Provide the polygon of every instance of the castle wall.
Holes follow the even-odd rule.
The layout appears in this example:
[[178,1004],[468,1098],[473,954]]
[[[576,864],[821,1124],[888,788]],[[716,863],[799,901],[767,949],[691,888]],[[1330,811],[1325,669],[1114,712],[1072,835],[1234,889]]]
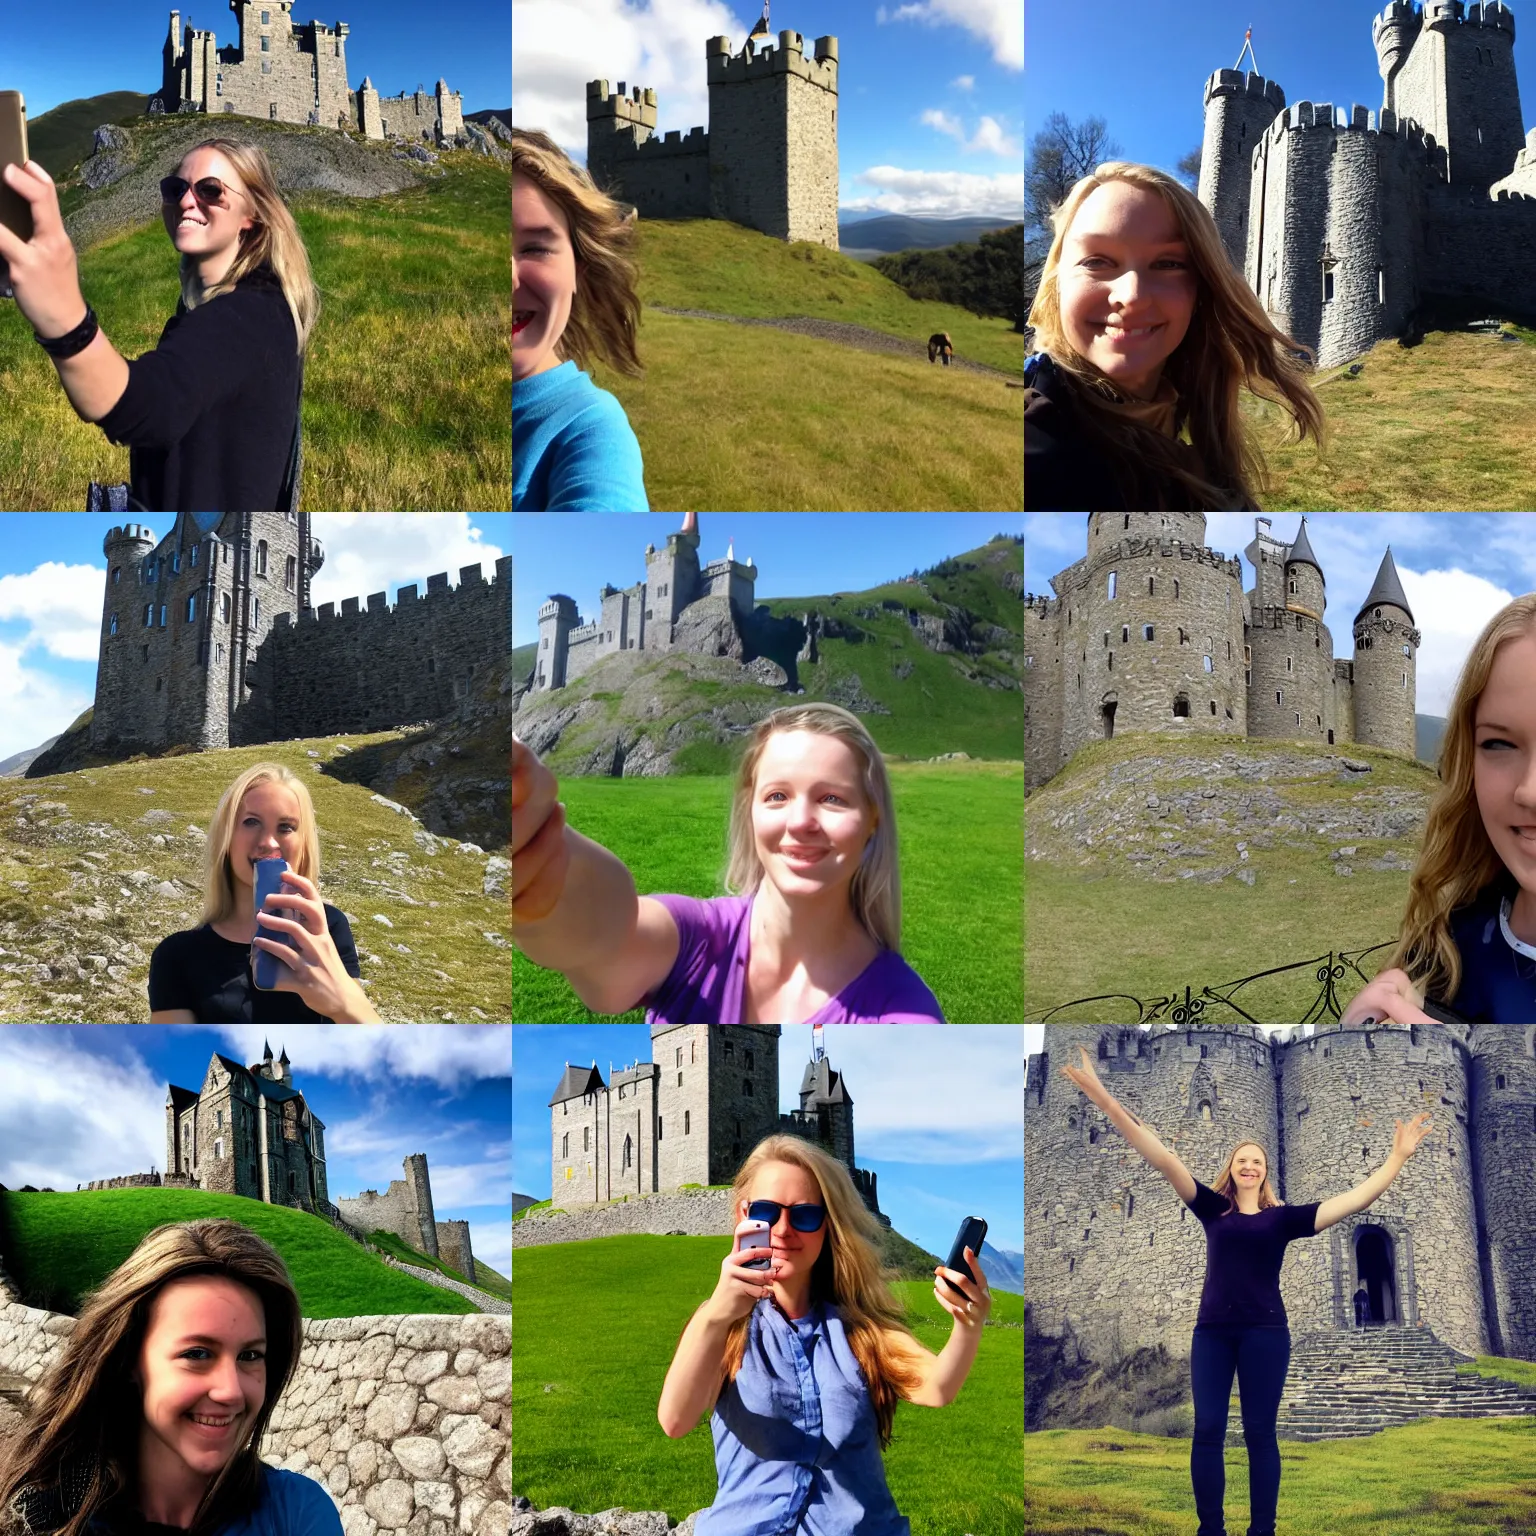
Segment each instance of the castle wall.
[[345,41],[349,29],[344,24],[333,31],[314,21],[295,30],[289,5],[280,0],[248,0],[237,14],[239,42],[218,50],[217,71],[205,81],[200,103],[208,113],[235,113],[294,123],[331,126],[351,119],[352,103],[347,80]]
[[552,1106],[551,1133],[552,1205],[559,1208],[592,1203],[608,1196],[599,1193],[606,1183],[597,1170],[606,1168],[608,1115],[604,1113],[603,1094],[597,1093],[566,1100]]
[[668,131],[663,138],[640,139],[635,128],[613,134],[604,154],[604,170],[610,182],[616,184],[618,195],[643,210],[648,218],[709,218],[710,160],[709,136],[702,127],[694,127],[685,137],[678,131]]
[[444,82],[439,81],[437,88],[430,92],[422,90],[393,97],[379,97],[379,108],[382,132],[387,135],[437,142],[450,139],[463,132],[462,95],[448,91]]
[[[365,1235],[376,1230],[389,1231],[418,1252],[435,1258],[439,1256],[438,1229],[433,1210],[425,1155],[415,1153],[404,1160],[404,1179],[392,1181],[382,1195],[370,1189],[350,1198],[340,1197],[333,1202],[344,1220]],[[473,1281],[472,1271],[465,1277]]]
[[607,653],[607,648],[602,645],[600,632],[594,627],[569,640],[566,653],[563,686],[567,686],[589,671],[603,655]]
[[[716,1134],[712,1113],[716,1072],[711,1060],[710,1025],[684,1025],[653,1033],[652,1051],[658,1071],[656,1104],[660,1131],[657,1147],[657,1181],[660,1189],[675,1189],[683,1183],[709,1184],[724,1181],[711,1177],[710,1146]],[[775,1074],[773,1092],[777,1095],[777,1079]]]
[[1331,635],[1322,621],[1286,608],[1255,609],[1247,638],[1249,656],[1248,735],[1327,744],[1327,730],[1336,729],[1332,699],[1333,655]]
[[1420,638],[1407,614],[1392,604],[1380,604],[1362,613],[1354,628],[1354,713],[1358,741],[1414,756],[1416,752],[1414,705],[1416,698],[1416,648]]
[[468,1222],[463,1219],[436,1222],[437,1255],[440,1260],[454,1269],[473,1285],[478,1285]]
[[1064,729],[1063,720],[1061,624],[1064,608],[1058,600],[1027,594],[1024,607],[1024,659],[1025,772],[1026,786],[1031,789],[1053,777],[1063,764],[1061,753]]
[[1424,234],[1425,264],[1422,285],[1427,295],[1487,306],[1492,313],[1536,320],[1536,270],[1529,257],[1536,240],[1536,202],[1522,195],[1493,201],[1480,193],[1436,185],[1426,193]]
[[1254,151],[1278,111],[1285,107],[1284,94],[1278,84],[1250,71],[1218,70],[1207,80],[1204,93],[1205,121],[1197,197],[1212,214],[1233,265],[1240,272],[1246,271],[1250,213],[1250,184]]

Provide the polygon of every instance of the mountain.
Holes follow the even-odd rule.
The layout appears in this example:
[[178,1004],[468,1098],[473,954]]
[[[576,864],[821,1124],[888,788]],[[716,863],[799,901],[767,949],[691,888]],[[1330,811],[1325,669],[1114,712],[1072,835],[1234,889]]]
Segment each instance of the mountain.
[[1020,223],[1019,219],[993,218],[972,216],[941,219],[894,215],[880,215],[853,222],[848,216],[839,214],[839,244],[847,255],[851,250],[875,250],[888,253],[909,249],[936,249],[964,242],[975,242],[981,233]]
[[29,156],[41,163],[57,183],[65,181],[92,151],[96,127],[107,124],[127,124],[143,117],[150,97],[130,91],[118,91],[64,102],[30,121],[27,126]]
[[1415,755],[1418,760],[1432,765],[1436,764],[1446,722],[1444,718],[1415,714]]
[[31,763],[48,751],[60,738],[56,735],[36,747],[24,750],[0,762],[0,778],[9,777],[24,777]]
[[1023,1254],[996,1248],[983,1239],[983,1247],[979,1256],[983,1271],[992,1289],[1023,1295]]
[[539,1203],[538,1198],[524,1195],[514,1191],[512,1195],[512,1209],[514,1213],[529,1206]]

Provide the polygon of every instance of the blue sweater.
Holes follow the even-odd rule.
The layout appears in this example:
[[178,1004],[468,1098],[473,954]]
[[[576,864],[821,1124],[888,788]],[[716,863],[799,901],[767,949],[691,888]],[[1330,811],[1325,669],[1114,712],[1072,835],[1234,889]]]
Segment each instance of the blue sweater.
[[513,511],[580,510],[618,512],[648,512],[640,447],[617,398],[600,388],[570,360],[553,369],[512,383]]

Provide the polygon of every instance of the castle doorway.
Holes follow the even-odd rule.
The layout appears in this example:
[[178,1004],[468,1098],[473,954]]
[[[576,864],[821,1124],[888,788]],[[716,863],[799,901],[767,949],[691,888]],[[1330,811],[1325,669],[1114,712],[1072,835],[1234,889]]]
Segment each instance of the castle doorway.
[[1384,1228],[1374,1225],[1360,1225],[1353,1233],[1356,1281],[1355,1290],[1364,1287],[1369,1301],[1369,1315],[1363,1319],[1367,1326],[1399,1323],[1395,1261],[1395,1245],[1390,1233]]
[[1114,730],[1114,722],[1117,705],[1117,696],[1113,694],[1107,694],[1101,705],[1101,714],[1103,722],[1103,735],[1105,740],[1113,739]]
[[1327,733],[1327,741],[1329,745],[1334,745],[1334,732],[1331,728]]

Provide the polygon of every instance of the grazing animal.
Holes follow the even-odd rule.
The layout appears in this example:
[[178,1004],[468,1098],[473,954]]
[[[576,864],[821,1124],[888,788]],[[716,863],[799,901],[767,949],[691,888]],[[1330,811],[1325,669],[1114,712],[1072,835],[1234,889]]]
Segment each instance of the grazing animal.
[[942,354],[944,366],[949,366],[953,353],[953,345],[948,333],[935,333],[929,337],[928,346],[928,352],[930,364],[934,362],[938,356]]

